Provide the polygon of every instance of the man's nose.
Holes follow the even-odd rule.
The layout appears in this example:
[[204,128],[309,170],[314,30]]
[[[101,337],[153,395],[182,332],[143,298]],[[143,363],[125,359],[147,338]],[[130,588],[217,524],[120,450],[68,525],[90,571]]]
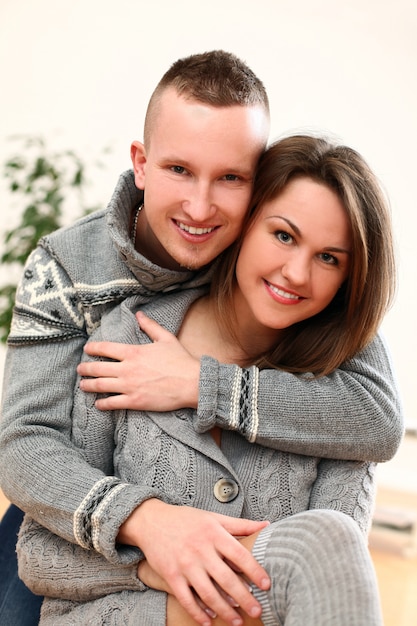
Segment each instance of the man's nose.
[[195,222],[203,223],[210,219],[216,211],[212,191],[210,186],[208,183],[200,182],[194,185],[187,199],[183,204],[183,209],[190,219]]

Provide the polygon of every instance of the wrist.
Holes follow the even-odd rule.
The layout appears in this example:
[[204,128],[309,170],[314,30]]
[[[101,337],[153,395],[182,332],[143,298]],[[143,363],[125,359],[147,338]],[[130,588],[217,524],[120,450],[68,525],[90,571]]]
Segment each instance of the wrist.
[[188,391],[187,393],[188,401],[186,405],[191,408],[196,409],[198,408],[199,397],[200,375],[200,361],[194,358],[194,365],[191,378],[188,379],[188,386],[187,384]]
[[152,514],[152,510],[159,504],[164,504],[156,498],[151,498],[141,503],[138,507],[134,509],[124,523],[120,526],[116,541],[121,544],[137,547],[142,550],[143,538],[146,532],[146,526],[147,520]]

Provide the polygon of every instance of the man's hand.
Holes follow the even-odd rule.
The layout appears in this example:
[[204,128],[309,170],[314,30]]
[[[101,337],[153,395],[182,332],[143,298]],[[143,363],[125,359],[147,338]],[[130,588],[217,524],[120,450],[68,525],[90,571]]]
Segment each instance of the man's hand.
[[208,624],[208,614],[197,600],[197,596],[209,610],[229,625],[243,624],[242,617],[226,598],[232,598],[249,617],[258,618],[262,609],[251,593],[244,579],[263,589],[269,588],[270,582],[267,574],[248,550],[237,538],[252,535],[260,531],[267,523],[234,518],[189,507],[169,505],[153,498],[139,506],[120,528],[118,542],[141,547],[150,567],[143,569],[144,582],[171,593],[190,616],[199,624]]
[[124,409],[165,411],[188,407],[197,409],[200,363],[180,343],[174,335],[140,312],[136,316],[142,330],[153,340],[153,344],[139,345],[132,345],[109,342],[88,342],[83,350],[91,356],[112,359],[111,361],[90,361],[80,363],[76,371],[85,378],[80,383],[81,390],[88,392],[113,395],[96,400],[96,407],[101,410],[109,410]]

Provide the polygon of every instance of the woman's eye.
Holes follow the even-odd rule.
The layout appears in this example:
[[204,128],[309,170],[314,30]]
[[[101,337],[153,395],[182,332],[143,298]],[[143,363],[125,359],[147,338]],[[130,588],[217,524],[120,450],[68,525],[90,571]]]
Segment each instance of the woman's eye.
[[293,241],[293,237],[288,233],[285,231],[276,231],[275,235],[277,239],[283,243],[287,244],[292,242]]
[[322,253],[320,256],[323,261],[327,264],[333,265],[337,265],[338,263],[338,259],[334,256],[328,253]]
[[234,181],[239,180],[239,177],[236,175],[232,174],[228,174],[224,176],[224,179],[228,181]]

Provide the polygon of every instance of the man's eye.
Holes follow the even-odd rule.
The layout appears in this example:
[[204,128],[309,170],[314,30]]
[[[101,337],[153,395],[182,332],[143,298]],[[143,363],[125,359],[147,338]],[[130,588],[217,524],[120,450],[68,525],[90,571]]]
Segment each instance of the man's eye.
[[175,165],[176,166],[171,166],[171,170],[175,173],[181,174],[185,172],[185,168],[181,166]]

